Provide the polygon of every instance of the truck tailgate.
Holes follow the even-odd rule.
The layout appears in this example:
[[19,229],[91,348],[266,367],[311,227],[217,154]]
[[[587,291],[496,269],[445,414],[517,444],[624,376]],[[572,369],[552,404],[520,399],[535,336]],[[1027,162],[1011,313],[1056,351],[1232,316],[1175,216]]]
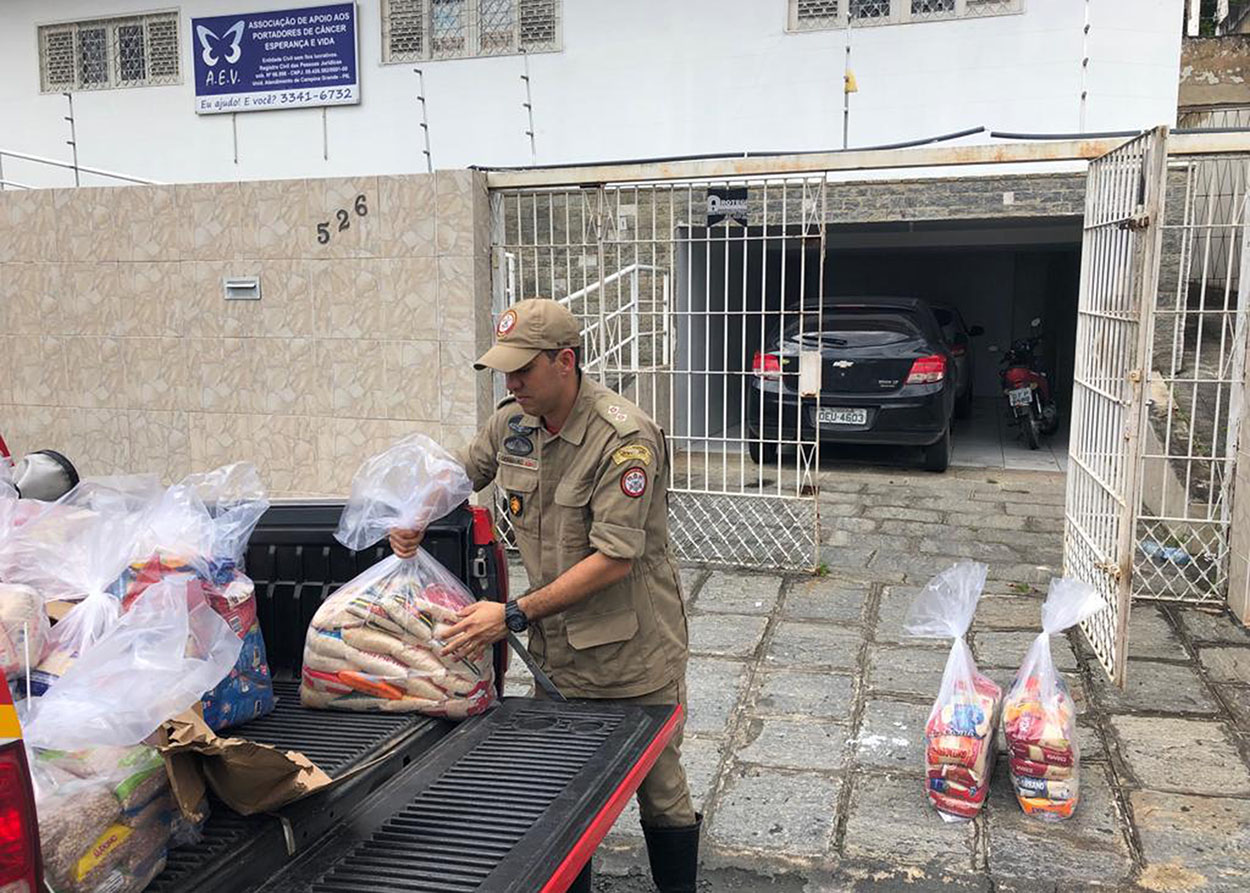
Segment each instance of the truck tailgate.
[[159,893],[207,893],[213,891],[236,893],[245,886],[241,881],[245,875],[257,882],[269,876],[291,857],[287,853],[315,839],[337,821],[336,804],[347,803],[349,792],[357,803],[366,793],[388,780],[452,729],[451,723],[417,715],[329,712],[302,708],[296,681],[274,681],[278,702],[274,713],[221,734],[235,734],[282,749],[302,752],[336,780],[353,771],[357,774],[343,785],[282,810],[282,818],[266,815],[243,817],[215,802],[200,843],[170,850],[166,868],[147,889]]
[[457,727],[414,764],[380,790],[261,889],[266,893],[376,893],[430,891],[438,893],[563,890],[573,881],[639,785],[680,721],[680,708],[507,699],[495,710]]

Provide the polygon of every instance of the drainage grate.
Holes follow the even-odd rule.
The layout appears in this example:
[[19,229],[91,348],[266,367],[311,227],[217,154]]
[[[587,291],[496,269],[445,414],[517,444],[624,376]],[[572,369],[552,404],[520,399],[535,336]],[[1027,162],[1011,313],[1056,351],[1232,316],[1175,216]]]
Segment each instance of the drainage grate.
[[619,713],[580,712],[572,718],[533,708],[523,708],[460,758],[404,808],[311,888],[319,893],[350,893],[396,889],[450,893],[476,890],[600,750],[623,719]]
[[[223,736],[234,734],[257,742],[303,753],[332,777],[337,777],[364,759],[380,753],[397,740],[436,720],[412,714],[374,714],[310,710],[300,706],[298,681],[274,681],[277,709],[270,715],[225,732]],[[225,855],[274,820],[264,816],[241,817],[219,802],[215,802],[200,843],[169,851],[165,869],[147,889],[156,893],[172,893],[188,889],[188,880],[201,874],[206,866]]]

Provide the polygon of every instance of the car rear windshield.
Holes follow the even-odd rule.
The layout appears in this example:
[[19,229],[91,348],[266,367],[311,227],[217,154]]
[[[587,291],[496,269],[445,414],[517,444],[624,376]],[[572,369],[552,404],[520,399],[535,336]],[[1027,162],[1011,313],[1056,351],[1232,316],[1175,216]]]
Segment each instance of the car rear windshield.
[[[902,308],[864,307],[840,307],[819,317],[808,317],[803,320],[803,343],[815,344],[817,330],[825,347],[846,347],[877,346],[905,341],[923,336],[923,329],[915,312]],[[800,327],[797,322],[788,327],[787,340],[798,342]]]

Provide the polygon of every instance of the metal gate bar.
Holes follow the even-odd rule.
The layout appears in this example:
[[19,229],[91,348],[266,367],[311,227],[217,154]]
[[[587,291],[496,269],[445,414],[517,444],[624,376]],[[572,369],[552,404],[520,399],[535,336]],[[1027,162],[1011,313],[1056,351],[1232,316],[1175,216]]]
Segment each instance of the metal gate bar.
[[1152,314],[1157,287],[1160,227],[1167,128],[1158,128],[1091,162],[1088,173],[1077,328],[1065,532],[1065,572],[1093,585],[1109,608],[1081,624],[1097,657],[1116,683],[1123,685],[1136,511],[1140,484],[1138,465],[1144,405],[1141,386],[1148,366]]
[[1247,301],[1242,291],[1250,286],[1244,273],[1247,183],[1250,172],[1250,156],[1237,156],[1173,159],[1168,175],[1168,211],[1164,221],[1159,300],[1156,310],[1148,417],[1143,435],[1141,504],[1138,519],[1133,581],[1133,599],[1221,603],[1227,596],[1232,486],[1245,371]]

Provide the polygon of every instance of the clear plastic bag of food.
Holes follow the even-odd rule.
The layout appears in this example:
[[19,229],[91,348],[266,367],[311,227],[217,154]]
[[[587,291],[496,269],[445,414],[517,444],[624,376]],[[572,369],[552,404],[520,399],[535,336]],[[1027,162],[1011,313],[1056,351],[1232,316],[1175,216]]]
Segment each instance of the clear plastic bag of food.
[[44,600],[34,588],[22,584],[0,582],[0,670],[4,675],[13,696],[20,699],[28,696],[28,678],[42,655],[51,634],[51,627]]
[[965,821],[976,817],[985,801],[992,776],[995,751],[995,731],[1001,699],[1000,686],[980,673],[964,638],[972,622],[988,570],[986,565],[964,560],[932,578],[911,604],[903,628],[907,636],[953,639],[938,693],[926,723],[925,790],[930,801],[945,821]]
[[[475,601],[463,584],[423,549],[409,560],[392,556],[373,566],[333,594],[317,611],[307,634],[301,690],[302,703],[311,707],[422,713],[459,719],[482,712],[492,704],[496,693],[489,653],[476,660],[441,657],[446,628],[457,620],[457,611]],[[405,438],[387,451],[364,462],[356,477],[335,537],[356,551],[374,545],[394,527],[423,529],[465,501],[473,490],[464,470],[452,456],[427,437],[416,435]]]
[[1060,821],[1072,817],[1079,800],[1079,750],[1075,727],[1076,707],[1065,681],[1053,663],[1049,638],[1075,625],[1106,606],[1092,587],[1073,578],[1051,579],[1047,598],[1042,608],[1042,631],[1031,645],[1004,700],[1003,726],[1007,744],[1010,776],[1019,804],[1025,813],[1045,821]]
[[51,687],[31,704],[24,732],[29,746],[63,751],[104,746],[127,747],[150,737],[164,721],[194,705],[228,673],[238,659],[241,642],[223,619],[212,610],[194,577],[167,578],[148,588],[125,615],[98,639]]
[[8,571],[11,581],[28,585],[46,600],[63,599],[79,603],[53,628],[31,677],[32,694],[41,694],[72,666],[75,660],[118,621],[122,610],[119,599],[109,590],[139,547],[152,510],[161,493],[154,476],[144,475],[83,481],[55,503],[46,504],[31,518],[11,533]]
[[145,557],[129,566],[117,586],[124,608],[148,586],[166,576],[193,572],[203,583],[204,592],[214,610],[223,617],[243,642],[238,663],[216,687],[204,695],[204,720],[216,731],[268,714],[275,708],[273,688],[257,611],[254,586],[243,570],[243,557],[250,534],[270,504],[256,468],[248,463],[235,463],[204,473],[190,475],[168,490],[153,512],[143,551]]

